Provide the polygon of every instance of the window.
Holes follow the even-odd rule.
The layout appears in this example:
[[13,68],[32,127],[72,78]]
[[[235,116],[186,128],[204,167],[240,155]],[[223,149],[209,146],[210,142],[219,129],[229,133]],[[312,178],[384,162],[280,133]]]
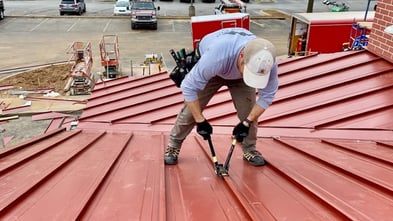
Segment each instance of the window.
[[154,10],[154,5],[152,3],[146,2],[136,2],[133,7],[133,8],[138,9],[143,9]]

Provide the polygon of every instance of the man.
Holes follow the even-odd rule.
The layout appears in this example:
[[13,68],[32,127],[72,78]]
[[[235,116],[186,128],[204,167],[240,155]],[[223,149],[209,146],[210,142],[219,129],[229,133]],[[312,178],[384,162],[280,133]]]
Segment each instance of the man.
[[[275,58],[275,47],[268,41],[257,37],[248,30],[240,28],[226,28],[206,35],[199,44],[200,59],[186,76],[181,84],[181,88],[185,101],[185,105],[180,112],[171,131],[167,149],[164,156],[164,162],[168,165],[177,164],[181,146],[185,138],[192,130],[196,122],[198,132],[205,140],[209,138],[213,131],[212,127],[204,116],[202,111],[214,94],[218,91],[221,86],[227,86],[231,94],[240,122],[234,127],[232,135],[242,144],[243,158],[254,166],[261,166],[265,164],[265,160],[256,149],[257,123],[259,118],[272,102],[278,88],[277,65]],[[258,100],[256,100],[256,88],[258,92]]]

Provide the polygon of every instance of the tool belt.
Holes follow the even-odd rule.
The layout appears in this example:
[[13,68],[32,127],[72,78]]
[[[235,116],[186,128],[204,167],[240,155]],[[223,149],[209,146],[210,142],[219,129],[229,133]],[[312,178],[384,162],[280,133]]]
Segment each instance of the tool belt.
[[174,82],[177,87],[180,87],[181,84],[186,75],[190,72],[193,67],[198,61],[200,57],[198,51],[199,50],[195,50],[187,53],[185,49],[184,48],[176,52],[172,49],[170,51],[171,56],[172,56],[176,63],[176,65],[169,75],[169,76]]

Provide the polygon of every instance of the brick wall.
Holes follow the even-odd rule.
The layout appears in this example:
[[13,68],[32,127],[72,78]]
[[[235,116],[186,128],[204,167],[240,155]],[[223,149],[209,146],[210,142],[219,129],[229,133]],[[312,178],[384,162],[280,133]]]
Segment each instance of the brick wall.
[[393,63],[393,34],[388,34],[383,31],[388,26],[393,25],[393,0],[378,0],[378,5],[375,13],[374,20],[371,32],[369,38],[368,50],[388,60]]

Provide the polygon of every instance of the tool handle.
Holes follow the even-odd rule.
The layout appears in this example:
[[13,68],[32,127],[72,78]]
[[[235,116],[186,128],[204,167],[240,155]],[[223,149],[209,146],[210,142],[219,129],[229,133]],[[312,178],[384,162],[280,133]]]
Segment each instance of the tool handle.
[[232,143],[228,154],[226,160],[224,164],[224,169],[228,171],[229,169],[229,163],[234,150],[234,146],[235,148],[237,141],[235,137],[232,141]]
[[182,55],[181,59],[183,60],[184,59],[185,61],[187,54],[185,48],[182,48],[180,51],[181,55]]
[[181,61],[178,56],[177,56],[175,51],[173,49],[169,49],[171,50],[169,51],[171,55],[175,61],[178,67],[180,68],[182,66]]
[[218,164],[218,160],[217,159],[214,148],[212,143],[211,136],[209,136],[207,140],[209,145],[210,150],[212,155],[213,162],[216,164]]
[[227,170],[225,169],[223,164],[219,164],[217,159],[213,145],[211,138],[211,136],[210,135],[207,139],[211,153],[212,153],[212,159],[214,163],[215,173],[219,176],[221,177],[228,176]]

